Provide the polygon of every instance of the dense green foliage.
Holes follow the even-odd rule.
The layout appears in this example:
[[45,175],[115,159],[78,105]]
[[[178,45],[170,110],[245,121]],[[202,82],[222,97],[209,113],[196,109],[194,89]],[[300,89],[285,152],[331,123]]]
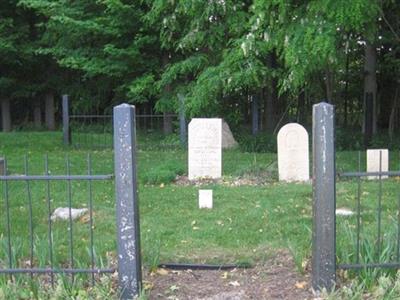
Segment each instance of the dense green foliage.
[[[338,125],[360,129],[363,124],[365,93],[373,91],[374,99],[374,123],[380,128],[390,128],[390,134],[400,126],[399,79],[400,3],[394,0],[315,1],[271,0],[240,1],[236,0],[212,0],[208,1],[188,0],[97,0],[6,0],[0,4],[0,97],[24,101],[34,99],[50,91],[71,94],[75,108],[85,111],[103,111],[116,103],[127,101],[147,110],[154,109],[160,112],[178,111],[178,93],[184,95],[187,116],[223,116],[232,125],[249,125],[251,96],[258,97],[260,101],[261,127],[270,131],[291,120],[310,125],[311,105],[324,99],[337,105]],[[372,52],[372,58],[365,53],[369,48]]]

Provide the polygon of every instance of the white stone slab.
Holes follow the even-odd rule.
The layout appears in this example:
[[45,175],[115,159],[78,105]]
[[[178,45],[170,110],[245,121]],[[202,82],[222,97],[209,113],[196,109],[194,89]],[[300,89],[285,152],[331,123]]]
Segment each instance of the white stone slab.
[[211,190],[199,190],[199,208],[205,208],[212,209],[213,205],[213,191]]
[[347,208],[337,208],[336,211],[336,215],[339,216],[350,216],[354,215],[354,212]]
[[278,160],[279,180],[288,182],[299,181],[309,181],[309,145],[308,134],[304,127],[296,123],[289,123],[282,127],[279,132],[277,137],[278,143]]
[[[389,165],[389,153],[388,149],[367,149],[367,172],[379,172],[380,170],[380,152],[382,161],[381,170],[382,172],[386,172],[390,170],[388,169]],[[377,179],[380,177],[378,176],[368,176],[368,179]],[[388,176],[383,176],[380,178],[388,178]]]
[[222,119],[214,118],[193,118],[189,124],[188,129],[188,176],[189,180],[205,177],[212,178],[220,178],[222,174]]
[[[51,220],[54,221],[59,219],[60,220],[69,220],[70,214],[70,209],[67,207],[59,207],[58,209],[57,207],[51,216]],[[71,219],[74,220],[84,215],[88,212],[88,209],[86,208],[77,209],[75,208],[71,208]]]

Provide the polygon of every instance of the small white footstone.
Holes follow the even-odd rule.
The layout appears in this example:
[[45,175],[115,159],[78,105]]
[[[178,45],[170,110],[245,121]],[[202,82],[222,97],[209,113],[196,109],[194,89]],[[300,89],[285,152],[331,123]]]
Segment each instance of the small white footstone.
[[199,190],[199,207],[200,209],[205,208],[212,209],[213,205],[213,191],[211,190]]

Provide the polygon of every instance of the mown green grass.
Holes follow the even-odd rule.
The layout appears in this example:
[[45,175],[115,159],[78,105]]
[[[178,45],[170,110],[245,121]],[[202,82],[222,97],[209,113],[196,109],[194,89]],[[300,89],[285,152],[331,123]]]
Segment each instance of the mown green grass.
[[[232,186],[228,184],[214,184],[202,186],[214,190],[214,208],[210,210],[199,210],[197,200],[198,187],[170,184],[176,175],[187,173],[187,152],[179,147],[167,151],[154,147],[159,150],[138,150],[138,166],[142,256],[145,267],[153,268],[160,262],[255,263],[268,259],[277,249],[290,249],[301,272],[311,255],[312,199],[312,184],[277,183],[276,153],[244,153],[237,150],[225,151],[223,155],[223,172],[225,178],[241,176],[257,177],[264,176],[267,184],[258,186]],[[71,174],[87,174],[88,151],[92,159],[92,174],[113,174],[113,155],[110,149],[89,151],[63,147],[61,133],[18,132],[9,134],[0,134],[0,155],[7,157],[9,174],[25,174],[24,157],[28,157],[28,174],[44,174],[47,155],[50,174],[66,174],[69,159]],[[114,264],[116,251],[115,204],[113,181],[92,182],[92,192],[94,219],[94,243],[96,267],[107,267]],[[29,201],[26,182],[12,182],[8,185],[11,222],[11,236],[13,248],[12,267],[25,267],[30,256],[29,245]],[[31,182],[29,186],[31,193],[34,236],[34,267],[49,266],[47,182]],[[396,249],[398,179],[390,179],[383,182],[382,211],[382,248],[387,250],[381,260],[393,260],[393,254]],[[362,180],[362,234],[361,253],[374,252],[377,221],[376,203],[379,186],[377,182]],[[348,217],[338,217],[338,263],[355,263],[355,248],[356,216]],[[88,222],[75,221],[73,225],[75,266],[90,267],[90,230]],[[55,222],[52,227],[53,233],[54,264],[59,267],[69,265],[69,237],[68,222]],[[337,207],[344,206],[356,211],[357,180],[339,180],[337,184]],[[3,184],[1,188],[0,251],[0,267],[8,267],[6,214]],[[68,207],[68,187],[66,182],[50,182],[50,199],[51,211],[60,206]],[[89,207],[89,186],[87,182],[71,182],[73,208]],[[358,152],[337,152],[338,172],[358,170]],[[398,155],[391,155],[391,170],[399,165]],[[0,285],[6,283],[9,277],[1,276]],[[365,155],[362,155],[362,169],[365,168]],[[26,276],[17,276],[24,284]],[[368,261],[378,259],[374,253]],[[154,139],[146,142],[158,143]]]

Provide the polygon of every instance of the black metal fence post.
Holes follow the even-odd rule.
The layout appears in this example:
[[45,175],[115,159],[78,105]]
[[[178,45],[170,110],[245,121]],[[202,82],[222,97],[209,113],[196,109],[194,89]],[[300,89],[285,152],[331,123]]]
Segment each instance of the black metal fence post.
[[119,283],[121,291],[120,299],[131,299],[139,294],[141,287],[141,273],[140,240],[139,215],[138,207],[137,186],[136,163],[136,140],[135,117],[135,107],[127,104],[122,104],[115,107],[113,111],[114,129],[115,182],[116,194],[116,205],[117,227],[118,269]]
[[69,114],[69,99],[68,95],[63,95],[62,98],[62,110],[63,130],[63,139],[64,145],[70,145],[71,141],[71,134],[69,122],[70,119]]
[[335,230],[336,222],[335,212],[336,202],[336,182],[334,132],[334,106],[323,102],[313,106],[313,220],[312,243],[312,285],[315,290],[325,289],[330,290],[334,286],[336,277],[336,260],[335,256],[336,228]]

